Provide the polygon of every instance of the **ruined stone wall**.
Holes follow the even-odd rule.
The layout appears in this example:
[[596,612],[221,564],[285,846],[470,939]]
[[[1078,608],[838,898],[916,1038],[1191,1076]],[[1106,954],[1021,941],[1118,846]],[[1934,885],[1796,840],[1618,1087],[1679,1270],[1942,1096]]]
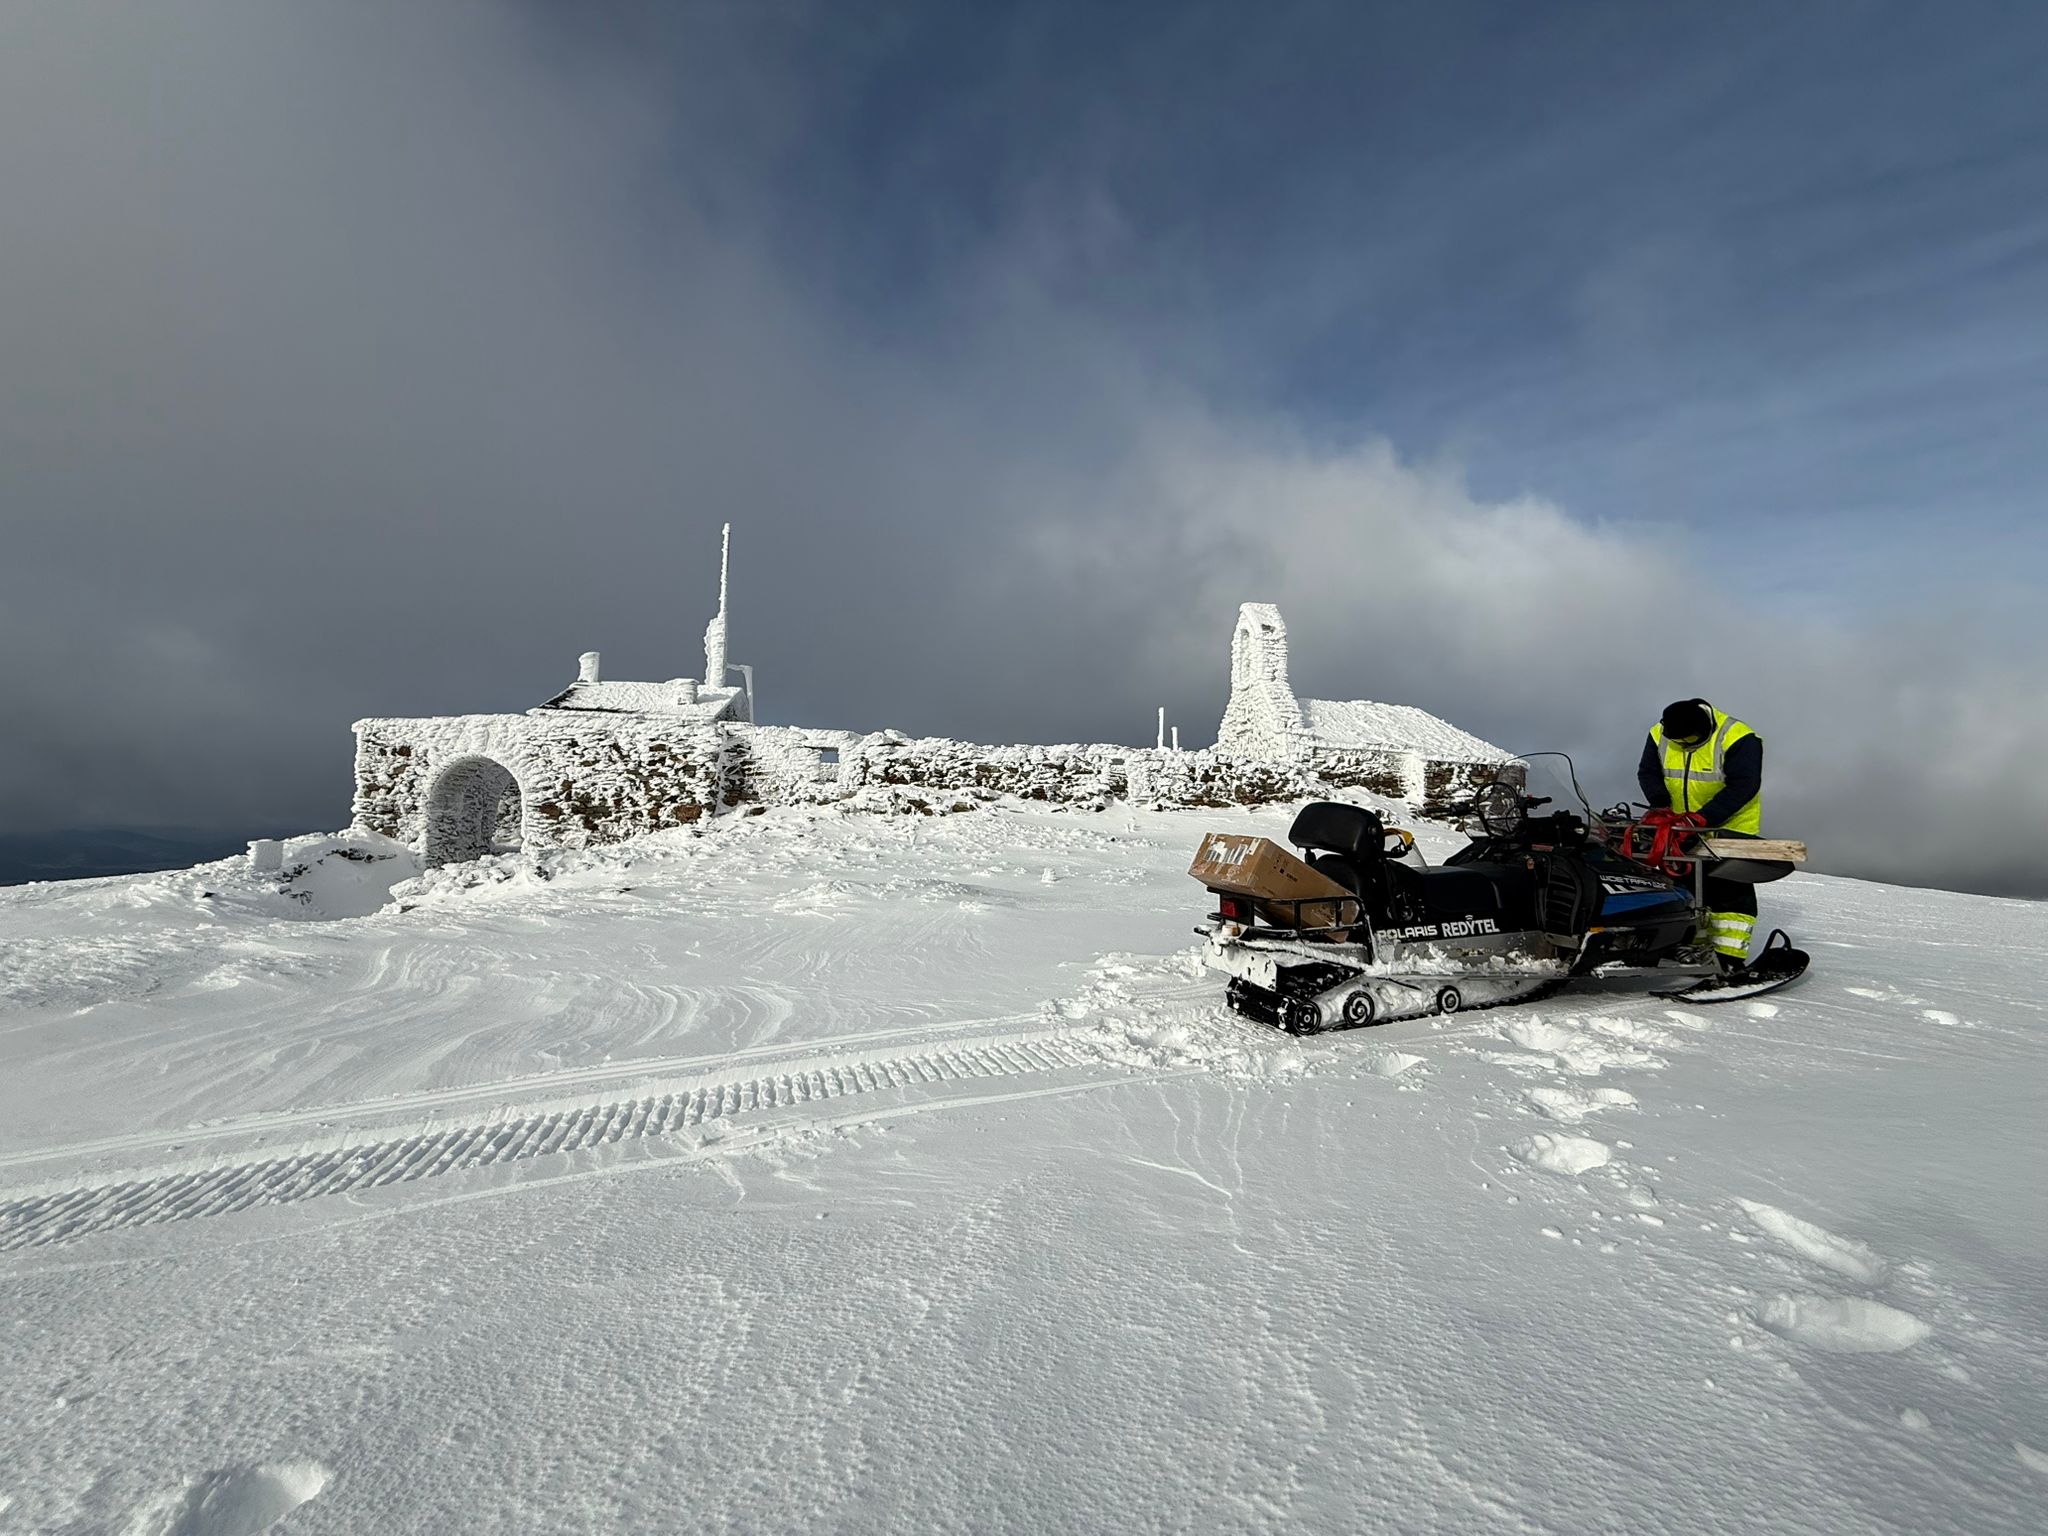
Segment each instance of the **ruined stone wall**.
[[1304,769],[1312,779],[1332,789],[1359,788],[1413,805],[1429,814],[1438,814],[1454,803],[1466,800],[1482,785],[1500,778],[1521,787],[1526,784],[1526,767],[1518,762],[1504,764],[1437,760],[1420,753],[1373,749],[1318,748],[1304,754]]
[[1105,744],[1001,745],[746,725],[692,725],[638,716],[538,711],[533,714],[359,721],[354,812],[357,826],[419,847],[429,858],[473,856],[475,810],[451,797],[469,793],[478,759],[501,766],[516,786],[519,842],[531,850],[578,848],[694,823],[722,812],[794,805],[839,805],[861,811],[931,813],[967,810],[1003,797],[1090,810],[1118,801],[1163,808],[1259,806],[1359,788],[1436,811],[1496,773],[1491,766],[1427,761],[1414,753],[1320,751],[1310,761],[1283,762],[1213,750],[1173,751]]
[[1315,779],[1334,788],[1361,788],[1390,798],[1422,800],[1422,762],[1412,754],[1391,751],[1315,748],[1303,753],[1303,768]]
[[938,794],[957,793],[983,800],[1006,796],[1043,803],[1102,805],[1125,794],[1127,761],[1136,749],[1078,745],[1034,746],[992,746],[932,738],[913,740],[888,733],[862,738],[842,764],[843,786],[849,793],[875,787],[923,790]]
[[485,715],[419,719],[376,719],[357,722],[355,825],[420,847],[427,841],[429,809],[437,782],[468,759],[485,758],[509,771],[520,795],[520,840],[527,848],[576,848],[687,824],[739,800],[738,777],[719,728],[586,714],[582,715]]
[[1475,791],[1486,783],[1501,780],[1514,784],[1518,789],[1526,789],[1527,769],[1523,763],[1489,764],[1432,761],[1424,764],[1423,789],[1420,797],[1411,797],[1426,813],[1438,814],[1452,803],[1469,799]]
[[1005,796],[1037,802],[1098,809],[1117,799],[1165,808],[1275,803],[1312,794],[1317,786],[1296,766],[1245,758],[1219,752],[1143,749],[1114,744],[995,746],[931,738],[915,740],[885,735],[865,738],[849,753],[845,787],[849,793],[882,786],[898,789],[910,810],[921,795],[938,807],[951,795],[979,802]]
[[866,738],[851,732],[783,727],[751,726],[726,732],[727,774],[738,803],[754,805],[821,804],[847,797],[849,763]]

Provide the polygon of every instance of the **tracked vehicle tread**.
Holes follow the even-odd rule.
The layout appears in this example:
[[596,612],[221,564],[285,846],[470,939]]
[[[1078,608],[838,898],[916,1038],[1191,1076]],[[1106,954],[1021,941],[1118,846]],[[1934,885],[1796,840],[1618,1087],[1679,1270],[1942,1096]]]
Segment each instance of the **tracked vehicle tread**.
[[[1354,1020],[1349,1006],[1342,1010],[1339,1020],[1308,1032],[1292,1028],[1287,1024],[1288,1005],[1308,1001],[1305,997],[1290,997],[1234,979],[1225,990],[1228,1003],[1233,1012],[1291,1034],[1320,1033],[1374,1027],[1438,1015],[1437,995],[1429,995],[1425,1005],[1397,1012],[1372,1009],[1368,1016]],[[1465,998],[1454,984],[1443,989],[1461,993],[1456,1013],[1476,1012],[1543,1001],[1564,991],[1570,978],[1560,976],[1539,981],[1523,994],[1480,1003]]]

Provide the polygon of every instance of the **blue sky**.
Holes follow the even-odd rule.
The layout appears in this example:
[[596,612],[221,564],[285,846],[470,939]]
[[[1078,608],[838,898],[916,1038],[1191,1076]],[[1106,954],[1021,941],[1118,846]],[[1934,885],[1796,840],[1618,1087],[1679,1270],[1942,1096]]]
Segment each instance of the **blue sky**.
[[951,304],[979,302],[988,271],[1031,260],[1034,280],[1179,369],[1207,395],[1341,435],[1367,425],[1419,457],[1454,456],[1482,496],[1538,491],[1593,519],[1644,523],[1705,544],[1723,578],[1855,604],[1983,577],[1986,548],[2037,558],[2044,550],[2035,509],[2048,469],[2048,183],[2048,15],[2037,7],[1815,6],[933,7],[804,40],[788,66],[803,80],[803,131],[775,157],[773,207],[783,247],[814,283],[884,333],[943,324]]
[[1290,619],[1304,692],[1416,702],[1511,747],[1568,747],[1618,795],[1645,725],[1668,699],[1703,692],[1752,720],[1769,743],[1772,817],[1850,872],[2037,891],[2048,824],[2042,493],[2048,471],[2048,9],[2031,5],[598,5],[201,0],[173,9],[84,1],[0,8],[0,519],[0,646],[36,661],[0,679],[0,823],[19,831],[78,824],[332,826],[346,819],[348,723],[360,716],[525,708],[554,692],[591,647],[616,677],[692,672],[719,522],[736,523],[734,654],[757,667],[771,719],[993,739],[1148,739],[1160,703],[1200,742],[1214,731],[1235,604],[1276,600]]

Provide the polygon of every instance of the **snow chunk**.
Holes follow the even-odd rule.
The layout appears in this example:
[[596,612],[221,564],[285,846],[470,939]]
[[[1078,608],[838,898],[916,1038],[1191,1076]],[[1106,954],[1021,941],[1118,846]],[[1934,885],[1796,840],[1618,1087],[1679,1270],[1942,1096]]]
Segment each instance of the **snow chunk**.
[[1888,1353],[1904,1350],[1928,1337],[1932,1329],[1923,1321],[1907,1312],[1865,1298],[1831,1298],[1809,1295],[1781,1295],[1766,1303],[1757,1314],[1759,1323],[1773,1333],[1813,1348],[1836,1353]]
[[1518,1141],[1508,1148],[1510,1155],[1538,1170],[1573,1177],[1610,1163],[1613,1150],[1605,1144],[1591,1138],[1564,1134],[1542,1133]]
[[318,1461],[308,1459],[222,1469],[188,1480],[184,1487],[158,1496],[137,1510],[126,1528],[130,1536],[256,1536],[322,1492],[332,1479],[332,1471]]
[[1874,1284],[1884,1278],[1886,1262],[1865,1244],[1843,1237],[1773,1206],[1747,1200],[1737,1202],[1759,1229],[1796,1253],[1862,1284]]
[[1571,1088],[1543,1086],[1527,1090],[1525,1096],[1536,1110],[1551,1119],[1563,1122],[1576,1123],[1597,1112],[1610,1108],[1633,1107],[1637,1102],[1633,1095],[1621,1090],[1604,1088],[1582,1091]]

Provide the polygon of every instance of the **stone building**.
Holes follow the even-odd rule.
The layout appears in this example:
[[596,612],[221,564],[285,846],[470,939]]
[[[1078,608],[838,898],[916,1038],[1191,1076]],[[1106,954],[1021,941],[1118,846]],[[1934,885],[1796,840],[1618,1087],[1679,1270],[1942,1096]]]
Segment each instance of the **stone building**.
[[1357,787],[1426,806],[1493,774],[1507,755],[1421,711],[1399,706],[1295,699],[1288,684],[1285,627],[1271,605],[1245,604],[1232,641],[1232,694],[1216,749],[1195,751],[1102,744],[996,745],[756,724],[752,670],[727,659],[728,532],[722,555],[718,612],[705,631],[703,677],[651,682],[605,680],[595,651],[581,657],[576,681],[525,713],[361,720],[356,725],[354,820],[357,827],[408,842],[433,866],[505,851],[575,848],[692,824],[716,815],[780,805],[837,804],[851,810],[922,813],[964,810],[1004,795],[1088,809],[1123,801],[1160,807],[1275,803]]
[[1334,787],[1359,787],[1421,806],[1441,804],[1504,772],[1518,780],[1523,771],[1505,751],[1415,706],[1352,700],[1298,699],[1289,681],[1287,631],[1277,606],[1248,602],[1241,607],[1232,640],[1230,694],[1215,749],[1230,756],[1296,765],[1315,781]]

